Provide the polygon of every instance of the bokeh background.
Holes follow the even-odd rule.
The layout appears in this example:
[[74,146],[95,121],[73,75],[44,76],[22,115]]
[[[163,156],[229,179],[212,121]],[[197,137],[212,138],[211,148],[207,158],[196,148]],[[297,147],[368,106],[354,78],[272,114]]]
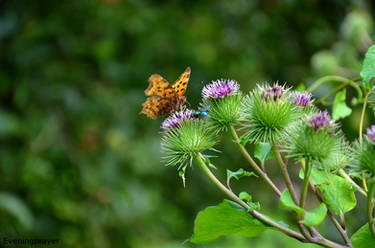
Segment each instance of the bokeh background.
[[[185,189],[174,168],[165,167],[161,162],[159,127],[163,119],[152,120],[138,114],[145,99],[143,91],[148,86],[147,79],[152,73],[159,73],[172,83],[188,65],[193,69],[186,95],[191,108],[196,108],[200,100],[200,91],[204,84],[218,78],[232,78],[237,80],[245,93],[258,83],[278,81],[293,86],[301,84],[309,85],[319,77],[334,74],[351,78],[358,76],[363,56],[374,37],[374,3],[362,0],[318,0],[216,1],[76,0],[54,1],[0,0],[0,237],[16,237],[59,238],[61,247],[120,247],[143,248],[208,247],[212,248],[273,247],[306,247],[271,230],[254,239],[230,236],[210,245],[182,244],[191,235],[196,214],[207,206],[219,203],[223,197],[197,169],[188,169]],[[235,190],[246,190],[261,204],[263,212],[287,222],[294,219],[285,219],[276,207],[278,203],[272,193],[258,178],[253,177],[233,184]],[[218,177],[224,178],[226,169],[249,168],[227,136],[223,135],[221,144],[217,148],[223,151],[215,161]],[[349,140],[353,140],[357,135],[359,109],[354,107],[353,116],[343,121],[343,127]],[[361,211],[363,201],[359,195],[359,210],[351,212],[348,217],[349,233],[353,232],[366,221]],[[341,240],[328,221],[319,227],[330,239]],[[271,163],[267,168],[278,184],[282,187],[277,169]],[[327,85],[316,93],[316,97],[322,96],[334,86]]]

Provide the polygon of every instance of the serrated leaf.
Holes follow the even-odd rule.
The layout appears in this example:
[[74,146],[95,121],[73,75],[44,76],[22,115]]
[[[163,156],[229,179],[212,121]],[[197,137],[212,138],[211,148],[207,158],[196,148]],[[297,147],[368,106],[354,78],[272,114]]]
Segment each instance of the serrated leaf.
[[327,212],[327,208],[325,204],[323,203],[321,203],[318,207],[310,211],[307,211],[303,221],[301,222],[304,223],[306,225],[310,226],[314,226],[318,225],[323,221],[325,217]]
[[368,50],[365,55],[364,62],[363,60],[362,68],[360,74],[360,75],[363,80],[367,85],[370,83],[371,79],[375,77],[375,44],[368,49]]
[[242,178],[242,177],[249,176],[253,176],[258,177],[254,172],[250,172],[246,171],[241,168],[236,171],[232,171],[228,169],[227,170],[227,180],[231,180],[229,179],[234,178],[238,180]]
[[337,93],[333,103],[333,112],[332,114],[333,120],[338,120],[342,118],[344,118],[350,115],[352,112],[351,108],[350,108],[347,106],[345,101],[346,97],[346,91],[345,89]]
[[273,157],[274,155],[272,150],[272,146],[267,142],[260,142],[255,145],[255,149],[254,156],[259,159],[259,160],[263,165],[264,161],[265,161]]
[[369,227],[369,225],[368,223],[364,225],[353,234],[350,240],[355,248],[362,248],[375,247],[375,238],[372,234]]
[[299,218],[303,217],[303,223],[309,226],[315,226],[320,224],[324,219],[326,215],[327,209],[324,203],[321,204],[316,208],[310,211],[307,211],[299,206],[295,204],[292,198],[288,189],[282,193],[282,194],[280,198],[280,209],[292,210],[292,211],[296,212],[299,217]]
[[203,244],[211,242],[219,238],[220,236],[232,234],[238,234],[247,237],[255,237],[265,230],[272,227],[268,226],[256,219],[254,217],[238,204],[228,200],[225,200],[217,206],[208,207],[199,213],[195,220],[194,229],[194,235],[189,241],[196,244]]
[[248,202],[252,202],[252,196],[246,192],[241,192],[239,195],[239,197],[240,199],[245,201]]
[[241,192],[239,195],[239,197],[240,199],[245,201],[250,207],[251,208],[247,211],[258,210],[260,209],[260,203],[258,202],[252,202],[252,196],[246,192]]

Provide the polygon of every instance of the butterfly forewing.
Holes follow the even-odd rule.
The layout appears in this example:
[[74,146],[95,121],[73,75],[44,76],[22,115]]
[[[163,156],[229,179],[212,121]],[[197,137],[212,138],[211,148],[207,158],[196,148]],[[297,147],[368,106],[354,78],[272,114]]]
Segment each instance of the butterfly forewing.
[[178,95],[180,97],[184,95],[186,90],[187,86],[190,76],[190,71],[191,73],[190,67],[187,67],[187,68],[180,76],[172,86]]

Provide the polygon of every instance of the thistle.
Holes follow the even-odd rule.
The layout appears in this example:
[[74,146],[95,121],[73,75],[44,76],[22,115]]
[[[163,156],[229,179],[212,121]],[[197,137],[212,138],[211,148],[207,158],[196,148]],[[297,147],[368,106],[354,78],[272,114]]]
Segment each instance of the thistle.
[[202,90],[202,94],[203,100],[219,99],[230,96],[231,95],[235,93],[239,90],[239,85],[235,80],[223,79],[219,79],[215,81],[214,81],[210,84],[206,85]]
[[288,157],[305,160],[322,169],[331,171],[341,168],[346,164],[348,159],[346,155],[347,151],[347,146],[340,131],[338,130],[338,126],[331,119],[328,112],[324,111],[310,116],[306,116],[291,125],[288,129],[283,139],[283,152],[286,152]]
[[308,92],[295,92],[292,97],[293,101],[294,104],[303,107],[307,107],[311,102],[312,94]]
[[245,98],[242,105],[242,128],[245,132],[241,139],[244,143],[249,142],[269,142],[273,143],[279,140],[288,125],[295,121],[301,116],[301,112],[290,100],[290,95],[287,89],[276,84],[271,87],[268,86],[260,87],[251,92]]
[[195,154],[208,150],[216,150],[212,147],[217,143],[215,134],[208,127],[207,119],[201,119],[193,117],[194,110],[186,110],[179,112],[173,114],[164,121],[162,126],[165,131],[162,137],[161,148],[164,155],[163,160],[166,165],[178,166],[178,170],[180,171],[180,176],[185,180],[184,174],[187,165],[192,163],[192,159]]
[[220,79],[209,84],[205,86],[202,90],[202,96],[203,100],[202,107],[207,110],[207,114],[210,118],[209,119],[210,126],[217,132],[224,131],[228,129],[229,127],[237,124],[240,117],[240,112],[242,96],[239,90],[239,85],[236,81],[227,79]]
[[352,163],[350,165],[351,171],[350,171],[352,175],[360,178],[364,175],[367,178],[375,179],[375,125],[373,125],[369,128],[367,128],[367,132],[363,140],[362,148],[358,141],[354,144],[353,151]]
[[180,128],[180,124],[184,121],[187,120],[191,120],[196,119],[195,114],[194,116],[195,111],[193,110],[187,109],[183,111],[178,111],[174,113],[163,121],[161,128],[162,129],[165,131],[167,131],[171,128]]

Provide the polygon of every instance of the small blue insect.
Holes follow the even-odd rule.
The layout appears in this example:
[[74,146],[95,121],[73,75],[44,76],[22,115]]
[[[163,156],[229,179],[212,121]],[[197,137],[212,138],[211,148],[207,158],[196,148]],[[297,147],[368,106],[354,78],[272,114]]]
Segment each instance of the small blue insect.
[[206,110],[198,110],[194,112],[193,115],[195,118],[204,119],[209,118],[209,116]]

